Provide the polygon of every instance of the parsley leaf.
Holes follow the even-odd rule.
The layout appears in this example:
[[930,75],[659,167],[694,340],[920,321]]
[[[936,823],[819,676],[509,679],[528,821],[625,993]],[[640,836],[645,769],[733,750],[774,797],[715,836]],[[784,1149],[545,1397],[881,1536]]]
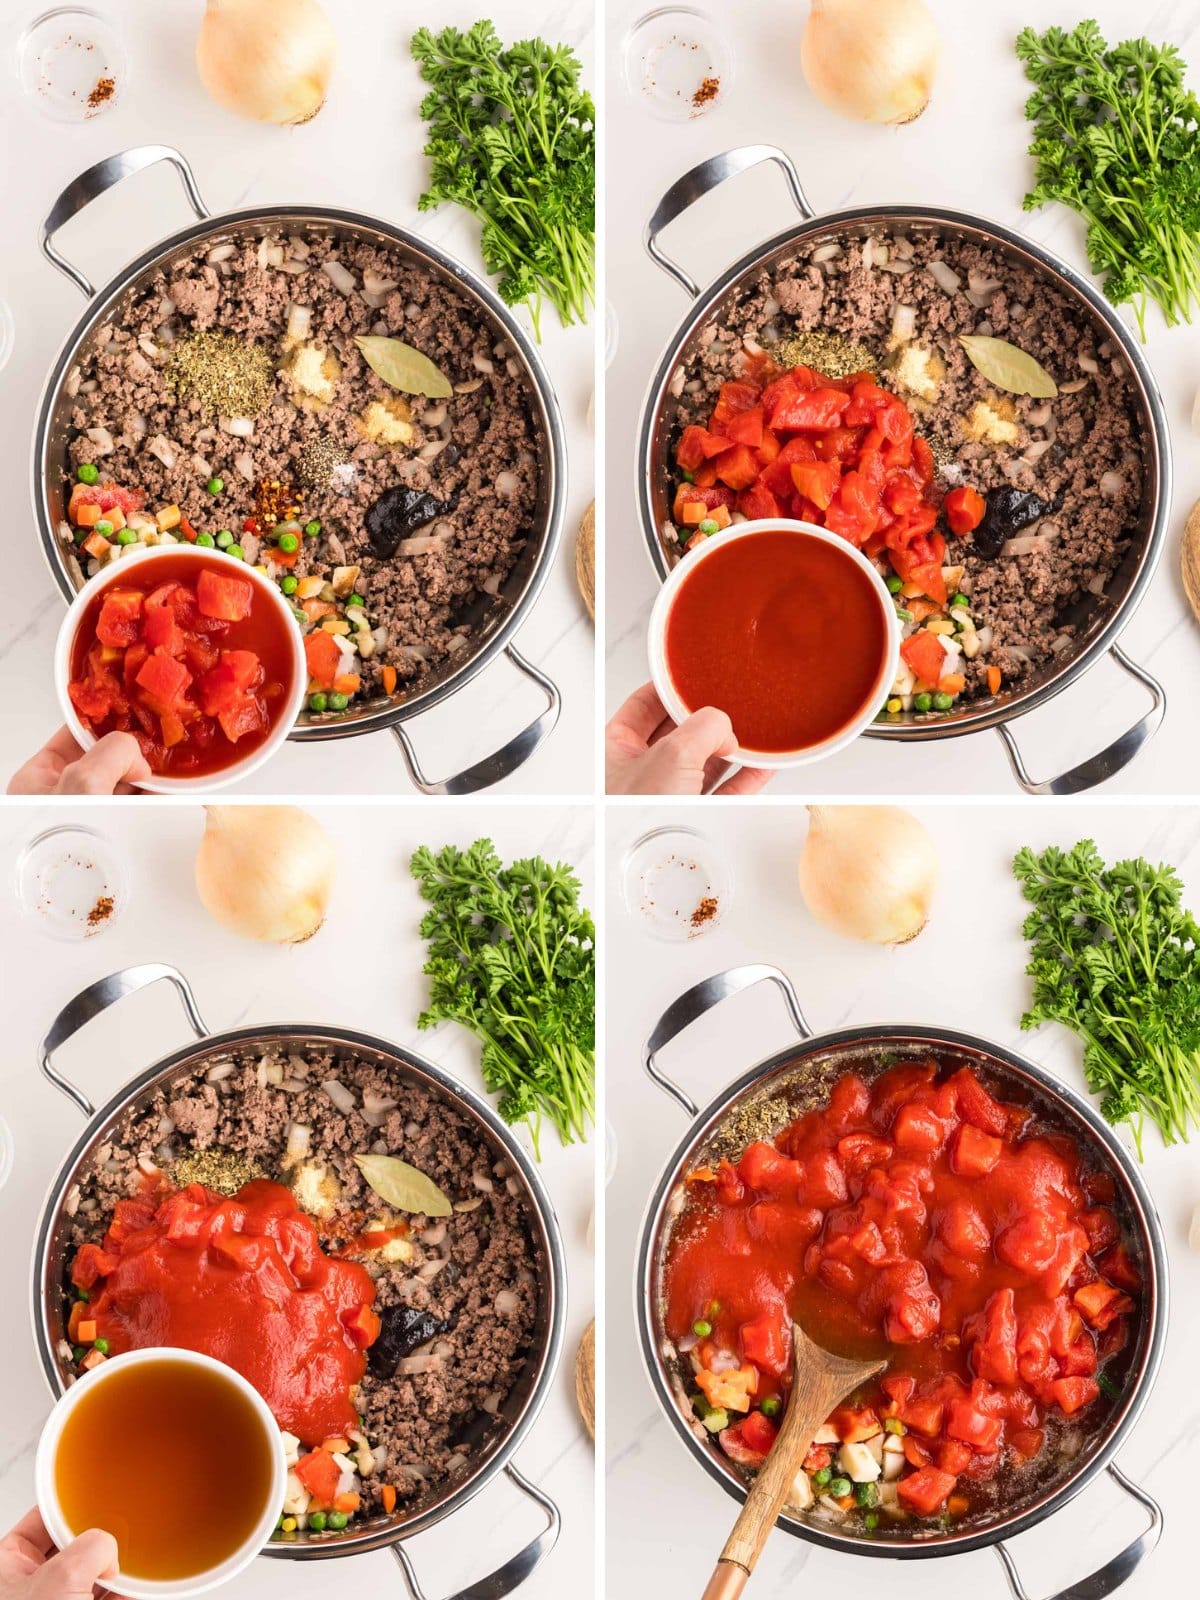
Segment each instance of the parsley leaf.
[[1033,980],[1032,1003],[1021,1024],[1026,1030],[1054,1020],[1073,1030],[1084,1043],[1083,1067],[1088,1084],[1101,1097],[1101,1112],[1110,1123],[1130,1123],[1140,1160],[1145,1118],[1158,1125],[1165,1145],[1188,1140],[1191,1127],[1200,1124],[1200,927],[1182,904],[1183,885],[1173,868],[1136,858],[1107,867],[1092,840],[1082,840],[1067,852],[1052,846],[1038,855],[1026,847],[1014,857],[1013,870],[1032,909],[1022,927],[1032,957],[1025,971]]
[[509,1124],[528,1123],[537,1155],[543,1116],[552,1123],[564,1145],[585,1139],[595,1108],[595,935],[592,917],[579,904],[580,885],[571,868],[535,857],[503,865],[490,840],[480,838],[464,852],[449,844],[436,853],[423,846],[414,852],[410,868],[429,907],[420,926],[429,948],[424,971],[431,979],[429,1007],[417,1019],[422,1030],[451,1019],[470,1029],[482,1041],[481,1066],[486,1087],[499,1097],[499,1112]]
[[1148,300],[1159,304],[1168,326],[1191,319],[1191,303],[1200,297],[1200,102],[1184,84],[1185,62],[1173,45],[1155,46],[1145,39],[1129,40],[1109,48],[1094,20],[1084,20],[1069,33],[1058,27],[1021,30],[1014,47],[1034,88],[1024,110],[1035,131],[1029,152],[1035,164],[1035,183],[1023,202],[1028,211],[1054,200],[1072,207],[1087,223],[1087,248],[1093,271],[1104,276],[1104,290],[1113,304],[1132,303],[1143,340]]
[[430,134],[423,151],[430,161],[429,185],[418,201],[423,211],[449,201],[461,205],[481,221],[483,260],[508,305],[528,304],[538,340],[543,297],[551,302],[564,326],[585,321],[595,290],[595,112],[591,96],[580,87],[581,62],[567,46],[552,46],[539,39],[522,41],[505,50],[491,21],[479,20],[465,33],[450,25],[437,34],[423,27],[412,37],[411,51],[429,88],[420,109]]

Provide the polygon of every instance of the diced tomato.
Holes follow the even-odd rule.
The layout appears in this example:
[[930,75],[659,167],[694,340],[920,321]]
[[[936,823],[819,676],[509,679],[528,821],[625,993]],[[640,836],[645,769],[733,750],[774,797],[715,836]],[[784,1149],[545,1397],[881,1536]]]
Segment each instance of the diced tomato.
[[774,494],[759,482],[742,491],[737,500],[737,509],[749,520],[761,520],[778,518],[781,514],[781,508]]
[[1032,1460],[1041,1451],[1045,1438],[1044,1430],[1037,1428],[1010,1430],[1007,1439],[1010,1451],[1019,1460],[1025,1461]]
[[1003,1431],[1003,1422],[999,1417],[989,1416],[980,1409],[973,1398],[964,1397],[952,1403],[949,1409],[946,1424],[946,1431],[949,1436],[968,1444],[977,1450],[990,1451],[996,1449]]
[[267,725],[267,712],[259,699],[247,698],[217,713],[217,719],[226,737],[234,744],[247,735],[263,731]]
[[999,1162],[1003,1148],[1002,1140],[981,1131],[968,1122],[959,1127],[951,1148],[950,1159],[951,1170],[960,1176],[980,1178],[991,1172]]
[[976,1128],[995,1136],[1002,1136],[1008,1131],[1008,1119],[1005,1108],[988,1093],[973,1072],[965,1066],[955,1073],[948,1082],[954,1087],[959,1114]]
[[184,724],[178,715],[173,712],[166,712],[160,718],[163,744],[165,748],[170,749],[182,742],[187,734]]
[[717,403],[710,418],[710,427],[713,432],[733,437],[729,432],[730,425],[738,417],[759,407],[761,391],[757,383],[733,381],[722,384]]
[[733,506],[736,497],[733,491],[722,485],[705,488],[684,482],[677,490],[672,512],[673,521],[686,525],[694,525],[703,520],[710,509],[718,505]]
[[840,425],[849,404],[848,396],[834,388],[822,387],[811,390],[784,395],[769,413],[770,425],[777,430],[812,432],[825,432]]
[[341,1471],[331,1452],[323,1449],[301,1456],[294,1469],[299,1480],[318,1506],[332,1506],[341,1477]]
[[175,707],[191,680],[191,674],[182,663],[165,654],[152,653],[138,671],[135,682],[162,710],[169,710]]
[[1085,1334],[1071,1345],[1066,1354],[1060,1361],[1061,1375],[1065,1377],[1080,1376],[1091,1376],[1097,1371],[1099,1363],[1098,1353],[1091,1337]]
[[676,461],[683,470],[693,472],[709,457],[718,455],[729,448],[728,439],[696,425],[690,425],[684,429],[676,450]]
[[739,1175],[748,1187],[763,1193],[795,1192],[805,1175],[803,1165],[781,1155],[773,1146],[763,1141],[755,1141],[748,1146],[737,1166]]
[[943,1471],[956,1477],[967,1471],[971,1465],[973,1452],[970,1446],[956,1440],[947,1440],[936,1445],[933,1452],[936,1465]]
[[944,1406],[942,1402],[929,1398],[915,1397],[900,1403],[897,1414],[906,1427],[926,1437],[933,1438],[941,1432],[944,1418]]
[[1124,1314],[1133,1308],[1133,1301],[1118,1289],[1109,1284],[1098,1281],[1077,1289],[1073,1296],[1073,1301],[1089,1324],[1096,1329],[1103,1329],[1117,1317]]
[[840,1441],[844,1443],[856,1443],[873,1437],[881,1432],[881,1426],[877,1413],[871,1408],[844,1406],[835,1410],[828,1421],[838,1435]]
[[1010,1287],[996,1290],[990,1297],[979,1316],[968,1324],[967,1336],[975,1335],[971,1353],[971,1364],[976,1377],[1008,1387],[1015,1386],[1018,1381],[1017,1350],[1018,1323],[1016,1315],[1014,1290]]
[[759,466],[752,450],[746,445],[740,444],[734,446],[719,457],[716,462],[717,479],[735,492],[746,489],[757,481]]
[[774,1424],[759,1411],[751,1411],[737,1423],[721,1431],[718,1437],[721,1447],[729,1457],[740,1465],[752,1470],[761,1466],[774,1443],[778,1431]]
[[143,597],[140,591],[111,589],[105,592],[96,627],[96,637],[105,645],[117,648],[125,648],[135,642],[138,636],[143,604]]
[[929,685],[936,685],[944,669],[946,656],[937,636],[921,629],[903,641],[901,645],[901,655],[920,681]]
[[1090,1254],[1098,1254],[1119,1239],[1119,1226],[1113,1212],[1106,1207],[1094,1207],[1079,1214],[1078,1222],[1087,1234]]
[[943,506],[947,521],[953,533],[961,536],[974,530],[982,522],[986,509],[984,498],[972,487],[959,487],[952,490],[946,495]]
[[781,1308],[764,1314],[742,1325],[738,1333],[743,1359],[777,1378],[789,1371],[791,1363],[791,1335],[787,1317]]
[[251,615],[253,601],[253,586],[248,580],[221,574],[206,568],[201,574],[196,585],[196,599],[200,612],[208,617],[230,622],[243,621]]
[[1087,1376],[1075,1376],[1056,1379],[1049,1384],[1049,1389],[1054,1401],[1067,1416],[1072,1415],[1095,1401],[1098,1397],[1100,1392],[1098,1384],[1094,1378]]
[[835,463],[820,461],[791,463],[790,475],[797,492],[809,499],[822,511],[826,510],[838,488],[841,480],[840,468]]
[[756,451],[762,446],[764,427],[763,409],[758,404],[754,408],[731,416],[724,426],[725,435],[727,439]]
[[908,1103],[899,1108],[892,1126],[891,1134],[897,1148],[911,1153],[932,1154],[940,1148],[945,1137],[945,1125],[929,1107],[915,1103]]
[[170,656],[179,656],[183,654],[184,644],[184,635],[170,606],[164,605],[147,611],[142,626],[142,640],[150,651],[159,651]]
[[89,1290],[102,1278],[113,1272],[118,1264],[119,1258],[111,1252],[104,1250],[92,1243],[86,1243],[79,1247],[72,1269],[72,1281],[77,1287]]
[[940,1510],[955,1487],[957,1477],[932,1466],[926,1466],[898,1480],[897,1494],[902,1507],[916,1515],[929,1517]]
[[1104,1253],[1097,1262],[1099,1269],[1108,1280],[1130,1293],[1136,1293],[1140,1290],[1142,1283],[1141,1273],[1124,1243],[1117,1243]]
[[341,668],[342,656],[331,634],[321,629],[317,629],[305,636],[304,645],[307,664],[310,679],[318,690],[327,691],[332,689],[334,680]]

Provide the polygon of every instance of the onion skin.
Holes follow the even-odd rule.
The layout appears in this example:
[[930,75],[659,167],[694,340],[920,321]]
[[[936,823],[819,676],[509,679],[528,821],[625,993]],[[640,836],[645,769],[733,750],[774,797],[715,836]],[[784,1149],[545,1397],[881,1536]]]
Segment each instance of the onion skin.
[[206,830],[196,855],[195,878],[201,902],[217,922],[241,937],[280,944],[300,943],[312,937],[323,923],[336,876],[336,857],[330,837],[312,815],[294,806],[206,806]]
[[928,920],[940,865],[931,835],[917,819],[901,808],[886,806],[811,806],[808,834],[797,866],[801,893],[811,914],[825,927],[845,937],[884,946],[906,943],[920,935]]
[[923,0],[813,0],[801,47],[801,67],[811,90],[825,105],[851,118],[886,125],[899,125],[913,121],[926,109],[931,97],[940,54],[940,39],[936,25]]
[[322,108],[337,56],[337,40],[328,18],[316,0],[209,0],[196,42],[196,65],[203,85],[212,98],[230,112],[255,120],[290,126],[308,121]]

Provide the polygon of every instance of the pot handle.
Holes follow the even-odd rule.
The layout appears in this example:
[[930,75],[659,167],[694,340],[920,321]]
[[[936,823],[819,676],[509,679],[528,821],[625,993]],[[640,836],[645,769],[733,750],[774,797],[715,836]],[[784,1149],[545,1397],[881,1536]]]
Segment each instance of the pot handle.
[[810,220],[817,214],[808,200],[795,167],[788,155],[778,147],[761,144],[739,147],[710,158],[694,167],[677,180],[661,199],[647,226],[644,237],[645,247],[652,259],[694,299],[699,296],[700,288],[687,272],[663,251],[658,243],[658,234],[697,201],[726,181],[764,162],[775,162],[784,173],[792,200],[804,221]]
[[[1135,1499],[1150,1513],[1150,1525],[1141,1535],[1096,1572],[1052,1596],[1048,1600],[1102,1600],[1124,1584],[1144,1558],[1154,1550],[1160,1540],[1162,1529],[1162,1512],[1158,1504],[1147,1492],[1127,1478],[1114,1463],[1106,1469],[1118,1486]],[[1014,1600],[1030,1600],[1005,1543],[1001,1542],[994,1547],[1003,1567]]]
[[200,220],[207,220],[211,215],[201,198],[190,166],[179,150],[163,145],[147,145],[120,152],[95,164],[77,177],[59,196],[42,226],[40,237],[41,248],[47,259],[91,300],[96,291],[90,281],[55,249],[52,242],[53,236],[68,220],[123,179],[159,161],[168,161],[178,170],[189,204]]
[[1124,769],[1157,732],[1165,714],[1166,694],[1160,683],[1145,669],[1134,662],[1116,645],[1111,645],[1110,653],[1117,664],[1147,687],[1152,697],[1153,705],[1142,719],[1103,750],[1063,774],[1041,781],[1030,778],[1012,733],[1003,723],[996,729],[1003,741],[1016,779],[1025,792],[1036,795],[1072,795],[1098,786]]
[[[447,1600],[500,1600],[514,1591],[537,1569],[554,1548],[561,1526],[561,1516],[556,1503],[545,1493],[529,1481],[511,1463],[505,1467],[506,1475],[519,1490],[538,1504],[546,1512],[547,1524],[540,1534],[497,1570],[469,1585]],[[412,1600],[427,1600],[403,1543],[397,1543],[390,1547],[401,1569],[407,1591]]]
[[725,999],[760,982],[770,982],[776,985],[783,995],[792,1023],[801,1039],[809,1039],[813,1033],[802,1011],[792,983],[782,969],[766,964],[749,964],[720,972],[694,985],[677,998],[665,1011],[650,1033],[643,1047],[643,1067],[652,1080],[693,1119],[698,1115],[698,1107],[682,1089],[659,1069],[655,1059],[658,1052],[680,1033]]
[[126,996],[160,980],[168,980],[178,992],[188,1020],[197,1037],[203,1039],[208,1037],[209,1031],[200,1016],[192,990],[181,972],[166,963],[150,963],[120,970],[96,981],[76,995],[59,1013],[41,1043],[38,1054],[42,1073],[89,1118],[95,1114],[95,1107],[79,1088],[57,1070],[52,1059],[54,1052],[92,1019]]
[[512,645],[505,648],[505,655],[518,670],[536,682],[546,692],[548,707],[502,748],[464,771],[440,781],[430,780],[425,776],[411,741],[404,727],[398,723],[392,730],[400,746],[411,780],[422,794],[437,796],[459,796],[473,794],[494,785],[518,770],[541,746],[556,726],[561,709],[561,693],[551,679],[525,659]]

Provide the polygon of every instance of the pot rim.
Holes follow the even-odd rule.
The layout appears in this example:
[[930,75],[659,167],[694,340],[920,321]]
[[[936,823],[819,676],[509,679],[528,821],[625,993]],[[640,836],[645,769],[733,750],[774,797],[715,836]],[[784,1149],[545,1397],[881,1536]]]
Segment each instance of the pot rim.
[[426,259],[435,270],[449,276],[496,323],[517,348],[545,418],[546,448],[538,469],[547,485],[545,535],[520,597],[500,622],[486,633],[456,669],[445,678],[400,703],[327,724],[298,725],[288,736],[294,742],[323,742],[391,728],[439,704],[470,682],[505,650],[540,595],[555,561],[565,521],[567,454],[564,423],[558,398],[540,353],[508,307],[481,277],[440,247],[411,230],[367,213],[327,206],[296,203],[245,207],[213,214],[162,237],[125,264],[99,289],[71,328],[49,370],[36,406],[31,456],[32,507],[42,553],[58,591],[69,603],[76,593],[60,556],[54,528],[45,503],[44,487],[49,469],[50,418],[79,347],[114,307],[136,277],[178,249],[235,226],[295,221],[299,225],[319,223],[374,232]]
[[1090,280],[1052,251],[1023,234],[981,214],[937,206],[871,205],[825,211],[782,229],[741,256],[700,292],[669,342],[651,376],[641,406],[636,455],[637,505],[647,557],[660,584],[669,572],[654,518],[652,463],[653,433],[669,380],[688,341],[731,288],[776,251],[810,237],[864,223],[890,222],[947,224],[982,235],[985,243],[998,241],[1026,257],[1035,272],[1057,274],[1065,289],[1082,298],[1121,348],[1153,424],[1147,438],[1146,472],[1155,485],[1154,514],[1135,575],[1126,595],[1082,650],[1040,683],[999,704],[956,715],[953,719],[909,724],[872,723],[864,731],[869,738],[917,742],[955,737],[998,727],[1050,701],[1069,686],[1112,647],[1142,601],[1163,553],[1168,525],[1173,477],[1170,434],[1164,403],[1152,370],[1130,329]]
[[497,1113],[476,1091],[410,1048],[361,1030],[318,1024],[266,1023],[215,1032],[188,1042],[140,1071],[97,1108],[57,1169],[41,1206],[33,1248],[31,1309],[34,1339],[41,1371],[55,1400],[65,1391],[44,1316],[47,1293],[54,1287],[45,1281],[49,1251],[69,1178],[82,1155],[104,1127],[122,1115],[139,1093],[194,1058],[261,1042],[267,1038],[329,1042],[339,1047],[360,1048],[391,1057],[430,1080],[449,1100],[463,1104],[494,1136],[523,1179],[546,1240],[548,1312],[539,1369],[520,1415],[479,1469],[442,1500],[395,1526],[365,1530],[360,1534],[312,1543],[268,1543],[261,1553],[271,1558],[307,1560],[330,1559],[387,1548],[429,1529],[472,1500],[506,1468],[537,1419],[556,1378],[565,1334],[566,1268],[562,1235],[552,1200],[535,1165]]
[[1028,1530],[1070,1502],[1109,1465],[1137,1421],[1154,1386],[1164,1351],[1169,1309],[1169,1283],[1165,1241],[1152,1197],[1138,1168],[1113,1131],[1078,1092],[1025,1055],[986,1037],[954,1028],[885,1022],[849,1026],[804,1037],[752,1065],[718,1092],[691,1121],[669,1155],[646,1204],[639,1230],[634,1289],[639,1353],[654,1395],[681,1445],[731,1497],[743,1504],[748,1486],[723,1469],[689,1429],[660,1365],[653,1336],[655,1280],[665,1209],[688,1156],[726,1116],[737,1100],[773,1074],[810,1056],[847,1046],[882,1045],[897,1041],[972,1051],[1032,1079],[1037,1088],[1076,1116],[1125,1178],[1146,1246],[1146,1260],[1151,1269],[1149,1327],[1144,1358],[1128,1395],[1106,1434],[1095,1443],[1083,1463],[1041,1499],[979,1531],[914,1541],[878,1541],[841,1535],[782,1512],[778,1525],[791,1535],[842,1553],[905,1560],[951,1555],[991,1547]]

